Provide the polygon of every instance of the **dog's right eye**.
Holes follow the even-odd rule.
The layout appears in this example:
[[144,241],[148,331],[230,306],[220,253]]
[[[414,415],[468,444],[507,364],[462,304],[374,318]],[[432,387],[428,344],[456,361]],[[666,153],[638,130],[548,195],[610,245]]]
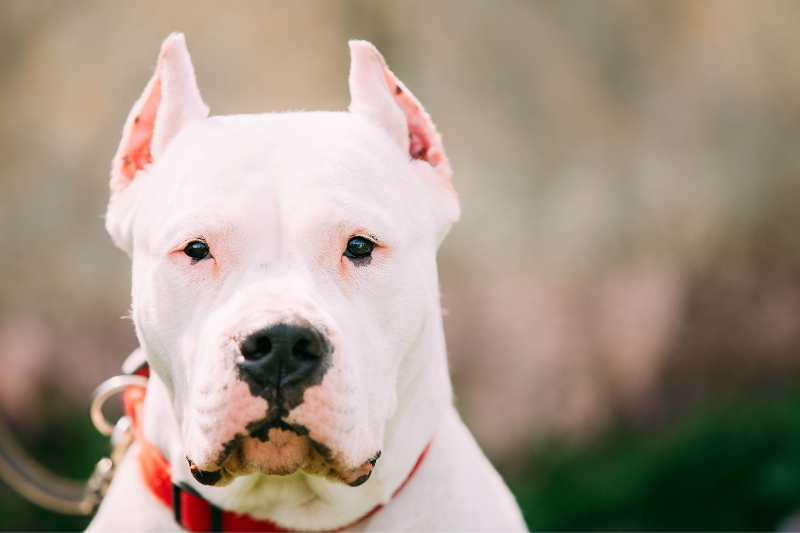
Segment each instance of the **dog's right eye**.
[[210,257],[210,251],[206,243],[198,240],[195,240],[186,245],[184,249],[185,254],[193,259],[193,263]]

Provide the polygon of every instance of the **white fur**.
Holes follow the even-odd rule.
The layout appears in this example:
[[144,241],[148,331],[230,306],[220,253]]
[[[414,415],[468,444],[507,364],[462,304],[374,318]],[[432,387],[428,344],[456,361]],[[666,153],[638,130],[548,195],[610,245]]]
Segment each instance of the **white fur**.
[[[526,528],[512,496],[481,452],[453,409],[447,366],[435,260],[437,248],[458,215],[458,202],[450,180],[450,167],[433,124],[418,102],[391,73],[370,43],[352,42],[351,112],[317,112],[207,117],[181,34],[166,40],[156,73],[129,117],[112,171],[112,195],[106,224],[115,242],[133,257],[133,316],[137,334],[153,370],[144,410],[145,434],[171,462],[174,480],[187,483],[220,507],[302,530],[336,529],[353,522],[381,503],[386,506],[356,530],[522,530]],[[237,340],[267,325],[300,319],[324,332],[334,348],[333,363],[320,385],[310,387],[287,420],[308,427],[311,437],[332,449],[331,468],[344,473],[356,470],[379,450],[383,453],[367,483],[355,488],[300,470],[284,476],[248,473],[222,488],[199,485],[191,476],[185,457],[211,469],[223,445],[266,411],[266,400],[252,397],[236,376]],[[148,493],[137,473],[134,449],[125,460],[90,530],[178,530],[169,512]],[[377,242],[370,265],[357,266],[342,254],[350,236],[365,235]],[[137,130],[136,116],[159,98],[148,158],[137,141],[150,130]],[[206,238],[214,257],[195,264],[181,251],[190,240]],[[430,441],[431,448],[418,472],[396,498],[391,498]],[[146,163],[131,172],[122,159],[133,154]],[[422,156],[412,160],[408,152],[422,146]]]

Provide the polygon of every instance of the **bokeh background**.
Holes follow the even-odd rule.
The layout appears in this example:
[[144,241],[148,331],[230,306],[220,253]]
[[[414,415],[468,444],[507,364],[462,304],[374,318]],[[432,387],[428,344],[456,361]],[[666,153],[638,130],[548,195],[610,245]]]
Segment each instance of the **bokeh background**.
[[[160,43],[172,30],[185,32],[202,93],[214,114],[323,109],[343,110],[347,107],[348,38],[367,38],[380,48],[392,69],[422,101],[440,129],[454,169],[464,215],[439,252],[448,346],[458,406],[480,443],[514,490],[532,530],[771,530],[798,526],[790,517],[800,506],[800,3],[789,0],[531,2],[513,1],[139,1],[135,2],[2,0],[0,15],[0,407],[34,457],[65,476],[87,477],[106,444],[87,422],[88,395],[95,385],[114,374],[136,342],[128,319],[130,262],[111,243],[103,229],[108,173],[126,115],[153,72]],[[87,521],[38,511],[0,483],[0,530],[80,529]]]

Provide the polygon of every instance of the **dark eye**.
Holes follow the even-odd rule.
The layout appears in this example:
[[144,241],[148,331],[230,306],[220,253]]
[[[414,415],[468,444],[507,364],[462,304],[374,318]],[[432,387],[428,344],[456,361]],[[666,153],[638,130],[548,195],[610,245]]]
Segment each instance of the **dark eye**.
[[184,249],[185,254],[193,259],[193,263],[210,257],[210,253],[207,243],[197,240],[196,240],[189,243]]
[[370,256],[371,253],[374,247],[374,243],[363,237],[352,237],[348,242],[344,255],[347,257],[356,259]]

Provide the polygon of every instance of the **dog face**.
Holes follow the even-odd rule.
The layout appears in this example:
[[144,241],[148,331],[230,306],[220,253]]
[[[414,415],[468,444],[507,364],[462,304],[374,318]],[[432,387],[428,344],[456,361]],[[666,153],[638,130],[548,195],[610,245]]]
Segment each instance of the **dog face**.
[[356,486],[367,480],[383,446],[385,424],[397,407],[398,393],[424,361],[415,348],[433,313],[439,313],[435,253],[459,211],[449,166],[436,130],[421,106],[387,68],[381,56],[368,42],[351,41],[350,111],[291,113],[210,117],[200,97],[182,34],[174,34],[164,42],[155,74],[129,116],[113,166],[107,227],[114,240],[133,260],[132,317],[152,368],[170,389],[192,473],[200,483],[221,486],[239,475],[254,473],[285,475],[301,470]]

